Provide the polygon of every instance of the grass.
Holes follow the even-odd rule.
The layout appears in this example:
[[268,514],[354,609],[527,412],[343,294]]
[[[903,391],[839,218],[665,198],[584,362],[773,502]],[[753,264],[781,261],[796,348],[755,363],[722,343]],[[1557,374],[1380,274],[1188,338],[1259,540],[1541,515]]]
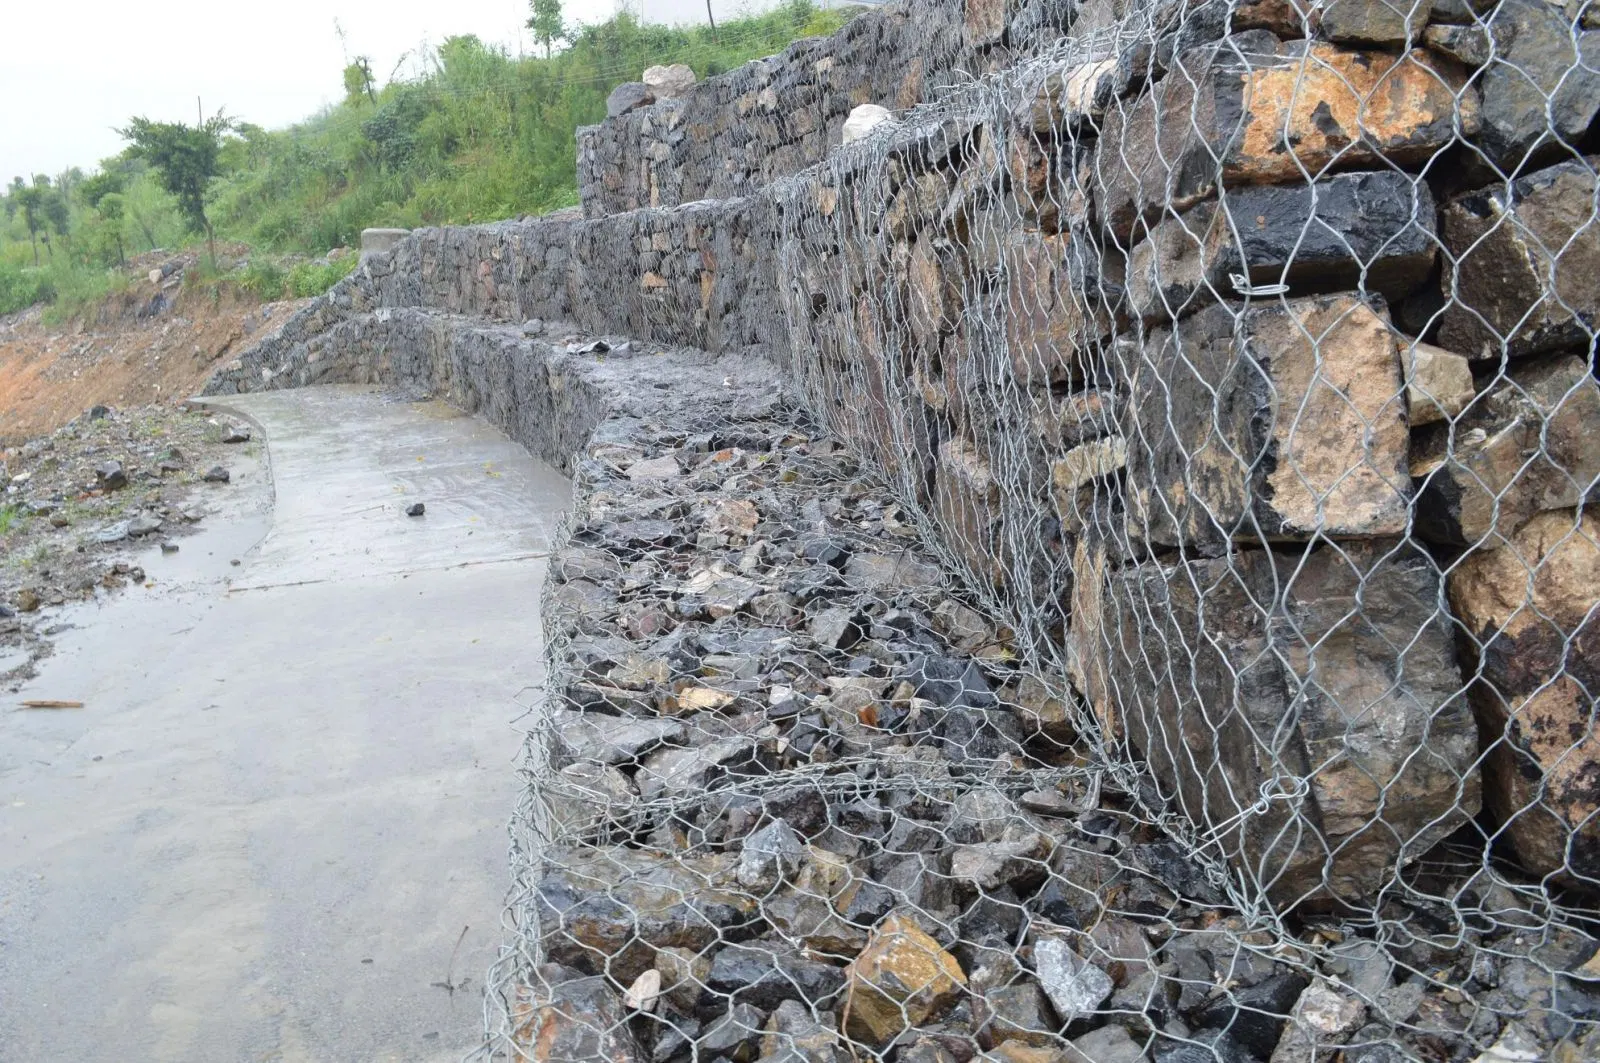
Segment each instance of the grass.
[[16,504],[0,506],[0,536],[6,535],[14,523],[21,517],[21,510]]

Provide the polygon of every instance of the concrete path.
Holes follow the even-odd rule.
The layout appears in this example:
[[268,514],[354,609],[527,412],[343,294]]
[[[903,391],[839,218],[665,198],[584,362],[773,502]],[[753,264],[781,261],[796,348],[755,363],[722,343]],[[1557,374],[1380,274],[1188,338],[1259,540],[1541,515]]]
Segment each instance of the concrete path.
[[[542,676],[538,604],[547,548],[570,493],[567,482],[484,423],[437,404],[398,402],[366,388],[280,392],[227,401],[265,431],[271,476],[240,453],[229,515],[215,517],[175,555],[141,558],[155,583],[65,618],[75,624],[19,697],[84,700],[85,709],[45,712],[0,705],[0,1062],[454,1060],[478,1041],[481,983],[500,937],[499,918],[508,880],[505,823],[513,802],[519,735],[510,722]],[[425,517],[401,515],[411,500],[425,502]]]

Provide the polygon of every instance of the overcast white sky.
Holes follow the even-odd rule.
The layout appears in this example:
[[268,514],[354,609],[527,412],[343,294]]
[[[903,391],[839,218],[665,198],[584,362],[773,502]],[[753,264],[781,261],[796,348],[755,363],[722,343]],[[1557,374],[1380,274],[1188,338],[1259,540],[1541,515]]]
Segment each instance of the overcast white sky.
[[[472,33],[516,51],[534,48],[527,35],[528,0],[271,0],[263,4],[186,0],[141,4],[120,0],[58,0],[48,3],[1,2],[5,44],[0,60],[0,184],[8,184],[12,176],[59,172],[75,164],[87,170],[124,146],[113,130],[134,115],[169,121],[194,121],[198,95],[208,115],[224,107],[231,116],[269,127],[282,127],[307,116],[342,95],[343,53],[333,25],[336,18],[346,33],[350,53],[372,55],[374,72],[384,81],[407,53],[455,34]],[[704,20],[704,0],[644,0],[647,19],[672,23]],[[618,0],[563,0],[568,21],[598,22],[613,15]],[[769,6],[759,0],[713,0],[717,16]]]

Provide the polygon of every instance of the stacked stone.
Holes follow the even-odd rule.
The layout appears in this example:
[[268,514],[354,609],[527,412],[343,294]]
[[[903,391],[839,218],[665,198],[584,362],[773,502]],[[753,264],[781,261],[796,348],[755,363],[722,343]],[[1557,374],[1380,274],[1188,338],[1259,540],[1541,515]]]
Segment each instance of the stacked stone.
[[781,53],[699,83],[679,97],[652,103],[647,92],[629,96],[630,109],[618,103],[603,123],[578,130],[578,171],[584,211],[591,218],[639,209],[745,196],[822,160],[839,141],[843,123],[853,106],[869,102],[902,109],[921,102],[930,83],[952,68],[963,53],[962,10],[951,0],[903,0],[857,17],[831,37],[800,40]]
[[[929,551],[874,473],[781,400],[706,410],[701,392],[676,389],[653,414],[606,419],[579,453],[568,542],[553,556],[544,607],[552,699],[533,736],[530,770],[543,817],[518,921],[537,930],[541,966],[520,971],[504,1016],[512,1047],[535,1061],[686,1061],[1078,1063],[1313,1061],[1337,1049],[1350,1061],[1445,1058],[1461,1044],[1499,1042],[1581,1054],[1599,1046],[1566,1016],[1600,1016],[1600,997],[1582,980],[1596,940],[1556,927],[1533,939],[1515,926],[1484,935],[1492,972],[1451,936],[1415,932],[1393,956],[1362,939],[1305,951],[1218,909],[1226,876],[1136,813],[1138,798],[1081,761],[1065,693],[1026,668],[1013,631],[990,623]],[[1494,904],[1516,903],[1479,867],[1470,884]]]
[[[1538,896],[1542,877],[1599,887],[1600,742],[1590,721],[1593,519],[1580,509],[1600,470],[1600,396],[1592,372],[1599,246],[1593,158],[1577,153],[1600,105],[1600,81],[1581,61],[1600,40],[1552,7],[1511,1],[1484,16],[1439,3],[1398,17],[1389,4],[1342,3],[1306,16],[1288,5],[1166,4],[1138,11],[1144,32],[1133,48],[1103,48],[1094,40],[909,117],[894,134],[790,182],[780,191],[781,249],[795,370],[816,408],[932,518],[969,579],[1068,673],[1110,760],[1147,764],[1162,804],[1209,828],[1244,880],[1278,904],[1368,903],[1406,865],[1474,818],[1485,798]],[[1089,6],[1078,15],[1091,28],[1121,14]]]

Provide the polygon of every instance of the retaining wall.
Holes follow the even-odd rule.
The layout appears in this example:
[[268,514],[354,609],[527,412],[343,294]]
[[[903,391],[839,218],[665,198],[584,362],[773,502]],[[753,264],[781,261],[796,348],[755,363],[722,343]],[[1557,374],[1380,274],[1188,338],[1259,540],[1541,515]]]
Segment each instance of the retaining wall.
[[[1468,825],[1484,805],[1533,878],[1593,887],[1600,758],[1586,707],[1600,538],[1583,507],[1600,472],[1600,393],[1593,376],[1597,236],[1593,147],[1600,83],[1583,62],[1600,38],[1546,6],[1505,0],[1488,24],[1443,2],[1396,21],[1390,5],[1349,1],[1310,14],[1272,3],[1078,5],[1065,40],[1042,44],[975,0],[959,10],[936,4],[913,35],[906,7],[882,11],[825,46],[812,42],[584,134],[584,204],[595,214],[415,233],[218,376],[214,391],[295,385],[419,342],[381,308],[419,307],[516,323],[530,317],[782,363],[814,412],[890,477],[970,584],[1046,663],[1107,762],[1151,771],[1150,815],[1179,811],[1192,836],[1275,903],[1364,903],[1439,840]],[[822,65],[871,41],[921,41],[939,61],[964,54],[1005,68],[792,176],[775,178],[824,154],[844,99],[889,90],[894,60]],[[549,385],[480,372],[473,396]],[[739,118],[739,101],[770,91],[777,104],[757,126]],[[743,197],[638,210],[644,204],[733,191]],[[478,341],[456,326],[446,347],[466,352]],[[819,109],[814,126],[778,119]]]

